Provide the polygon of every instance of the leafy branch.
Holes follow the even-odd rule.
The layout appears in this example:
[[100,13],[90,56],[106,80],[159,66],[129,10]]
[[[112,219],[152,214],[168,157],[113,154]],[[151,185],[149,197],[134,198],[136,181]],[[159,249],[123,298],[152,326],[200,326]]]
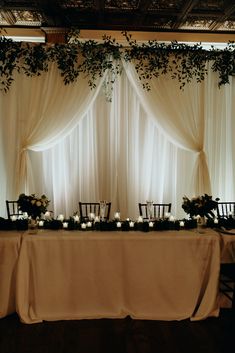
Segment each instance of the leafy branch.
[[97,42],[93,40],[83,41],[79,39],[79,30],[75,30],[70,34],[72,39],[66,44],[56,44],[52,45],[42,44],[29,44],[14,42],[10,39],[6,39],[0,31],[0,90],[8,91],[14,80],[14,75],[15,71],[30,76],[37,76],[48,71],[49,63],[55,63],[65,84],[69,84],[78,80],[81,75],[87,77],[89,85],[91,89],[95,87],[98,78],[103,76],[108,71],[106,84],[111,91],[116,77],[122,73],[122,59],[128,62],[132,62],[142,83],[143,89],[150,90],[150,85],[151,79],[164,75],[169,74],[172,79],[178,80],[181,89],[195,78],[197,82],[202,82],[208,73],[207,64],[211,62],[211,71],[218,73],[218,86],[224,85],[229,83],[229,77],[235,73],[235,46],[233,42],[228,43],[225,49],[215,49],[212,45],[209,50],[205,50],[200,44],[191,45],[180,43],[174,41],[168,44],[159,42],[152,40],[145,43],[139,44],[127,32],[123,32],[123,36],[126,40],[128,45],[124,47],[109,36],[104,36],[102,42]]

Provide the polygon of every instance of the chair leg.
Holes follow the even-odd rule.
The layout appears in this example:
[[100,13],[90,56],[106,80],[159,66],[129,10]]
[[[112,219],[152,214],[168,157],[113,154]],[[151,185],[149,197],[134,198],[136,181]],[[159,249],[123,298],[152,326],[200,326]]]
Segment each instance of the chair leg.
[[232,301],[232,309],[235,313],[235,286],[234,284],[233,292],[232,296],[233,294]]

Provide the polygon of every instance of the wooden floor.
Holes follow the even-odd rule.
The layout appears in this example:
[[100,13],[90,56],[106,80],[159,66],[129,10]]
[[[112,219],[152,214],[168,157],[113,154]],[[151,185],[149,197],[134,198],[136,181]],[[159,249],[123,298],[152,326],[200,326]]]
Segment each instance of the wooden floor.
[[211,318],[197,322],[190,322],[190,320],[176,321],[155,321],[133,320],[128,317],[124,319],[115,319],[89,320],[46,322],[28,325],[21,323],[17,315],[14,314],[0,320],[0,353],[107,353],[199,353],[222,353],[235,352],[235,350],[228,348],[235,343],[235,319],[230,310],[223,310],[218,318]]

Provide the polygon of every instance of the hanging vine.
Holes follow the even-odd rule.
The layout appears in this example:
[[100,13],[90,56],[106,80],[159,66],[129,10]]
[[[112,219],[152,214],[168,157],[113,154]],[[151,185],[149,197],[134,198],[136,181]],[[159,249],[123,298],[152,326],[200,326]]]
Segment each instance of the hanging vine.
[[223,50],[215,49],[212,45],[209,50],[205,50],[200,44],[191,45],[179,43],[174,41],[169,44],[159,42],[152,40],[142,44],[138,44],[127,32],[123,32],[123,36],[126,40],[128,45],[124,47],[109,36],[104,36],[101,43],[93,40],[83,41],[79,40],[79,31],[74,31],[70,36],[74,39],[65,44],[59,44],[49,45],[41,43],[34,44],[15,42],[10,39],[6,39],[1,33],[0,42],[0,90],[8,91],[14,80],[14,72],[24,73],[29,76],[37,76],[44,72],[48,71],[49,64],[54,61],[65,84],[69,84],[78,80],[80,75],[87,77],[89,85],[91,89],[95,87],[98,78],[103,76],[107,70],[109,73],[106,83],[111,90],[117,76],[121,74],[122,70],[122,65],[121,60],[123,59],[127,62],[132,62],[135,66],[138,76],[142,83],[143,89],[150,90],[150,82],[152,78],[162,75],[170,74],[170,78],[178,80],[181,89],[195,77],[197,82],[202,82],[205,78],[207,74],[207,63],[211,62],[211,70],[218,73],[218,86],[229,83],[229,77],[235,73],[235,45],[231,42]]

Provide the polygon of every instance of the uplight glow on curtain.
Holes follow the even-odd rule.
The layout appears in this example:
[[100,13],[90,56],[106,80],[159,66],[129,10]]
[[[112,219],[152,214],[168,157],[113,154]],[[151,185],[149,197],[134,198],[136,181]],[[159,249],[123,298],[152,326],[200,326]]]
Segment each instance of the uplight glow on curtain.
[[[39,179],[44,181],[42,187],[46,194],[51,198],[55,214],[61,214],[71,215],[78,210],[78,201],[97,201],[104,199],[112,201],[112,212],[120,211],[122,217],[136,218],[138,214],[138,202],[143,202],[149,199],[160,202],[172,202],[174,214],[181,210],[181,196],[185,193],[190,193],[191,180],[194,161],[194,156],[191,152],[180,149],[169,141],[157,128],[145,112],[125,73],[115,84],[112,103],[107,102],[101,90],[89,111],[70,134],[54,147],[41,153],[42,157],[42,166],[34,169],[43,171]],[[180,170],[183,165],[187,165],[187,173],[183,175]],[[30,156],[33,161],[35,152],[31,152]]]

